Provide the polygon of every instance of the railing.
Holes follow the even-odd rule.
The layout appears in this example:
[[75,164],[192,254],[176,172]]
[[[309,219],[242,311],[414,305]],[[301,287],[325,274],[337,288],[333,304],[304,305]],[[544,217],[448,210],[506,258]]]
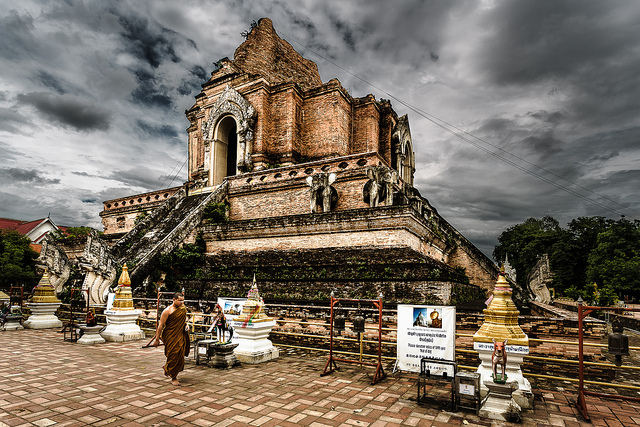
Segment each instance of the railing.
[[[316,334],[305,332],[288,332],[275,330],[271,332],[271,337],[279,347],[315,352],[329,352],[328,346],[329,335]],[[212,318],[216,314],[190,313],[187,321],[194,338],[205,337],[205,331],[211,326],[211,322],[202,321],[208,318]],[[580,365],[580,360],[557,358],[530,354],[525,356],[524,360],[546,363],[550,362],[573,367]],[[558,375],[542,374],[530,372],[522,372],[525,377],[580,383],[580,378]],[[292,324],[297,324],[303,327],[314,326],[321,326],[329,329],[329,324],[325,321],[315,322],[303,319],[275,319],[279,325]],[[317,346],[296,345],[279,342],[277,337],[295,337],[318,340],[324,343]],[[617,370],[622,369],[636,371],[640,370],[640,366],[624,365],[619,366],[612,363],[592,362],[582,360],[583,365]],[[589,380],[583,379],[583,384],[640,391],[640,386]],[[551,344],[575,347],[579,346],[579,341],[528,338],[530,343]],[[388,340],[381,343],[386,349],[382,359],[391,362],[396,361],[395,348],[397,344],[395,340]],[[143,331],[149,335],[155,333],[156,317],[139,318],[139,323]],[[369,354],[365,352],[358,352],[333,349],[334,353],[357,357],[373,359],[378,358],[378,354]],[[360,342],[358,339],[340,336],[334,336],[332,340],[354,346]],[[477,355],[477,351],[468,348],[456,347],[456,354]],[[590,342],[583,342],[584,347],[600,348],[608,346],[605,344]],[[372,347],[377,345],[378,341],[361,338],[361,342]],[[458,369],[476,370],[478,365],[472,366],[459,364]],[[456,333],[456,338],[471,338],[474,334],[462,333]],[[382,332],[391,333],[397,330],[393,327],[383,327]],[[97,314],[96,318],[103,324],[107,324],[103,314]],[[365,330],[378,331],[378,326],[366,326]],[[68,313],[68,306],[63,305],[60,309]],[[630,346],[629,350],[638,351],[640,347]],[[73,315],[84,316],[85,312],[74,312]],[[67,319],[69,315],[64,315],[61,317]],[[157,302],[155,298],[149,301]],[[146,315],[155,310],[151,309]],[[196,322],[196,318],[203,319]]]

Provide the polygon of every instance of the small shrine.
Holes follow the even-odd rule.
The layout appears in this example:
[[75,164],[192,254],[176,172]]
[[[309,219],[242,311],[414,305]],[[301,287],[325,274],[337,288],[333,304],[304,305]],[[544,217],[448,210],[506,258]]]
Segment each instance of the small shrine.
[[247,300],[242,310],[242,314],[232,322],[235,331],[234,342],[240,343],[234,352],[242,363],[252,364],[256,364],[268,361],[279,357],[279,351],[268,338],[269,334],[276,323],[274,319],[267,317],[263,310],[264,306],[263,300],[260,296],[254,276],[252,285],[249,291]]
[[124,264],[121,275],[118,281],[119,286],[116,291],[112,308],[104,312],[106,316],[107,326],[100,334],[105,340],[119,342],[136,340],[145,338],[145,334],[135,322],[141,314],[143,310],[134,309],[131,287],[131,281],[128,272],[128,266]]
[[[512,291],[503,269],[500,273],[494,288],[493,294],[487,307],[484,311],[485,319],[483,324],[473,337],[474,349],[478,351],[481,362],[477,371],[481,376],[481,393],[483,397],[490,394],[481,412],[485,417],[501,420],[506,420],[509,414],[519,411],[521,407],[527,409],[533,406],[533,396],[530,383],[523,375],[520,367],[524,358],[529,352],[529,338],[522,330],[518,323],[519,312],[512,299]],[[493,401],[501,401],[494,407],[490,407]]]
[[30,310],[30,316],[23,324],[24,328],[37,329],[57,328],[62,327],[62,323],[55,314],[57,310],[61,306],[61,302],[57,297],[53,285],[50,283],[48,270],[46,267],[38,284],[35,288],[31,302],[27,305]]
[[77,343],[87,345],[100,344],[105,342],[105,340],[100,334],[101,329],[102,331],[103,326],[97,324],[97,320],[92,310],[88,309],[86,315],[86,323],[78,325],[83,332],[82,336],[78,339]]

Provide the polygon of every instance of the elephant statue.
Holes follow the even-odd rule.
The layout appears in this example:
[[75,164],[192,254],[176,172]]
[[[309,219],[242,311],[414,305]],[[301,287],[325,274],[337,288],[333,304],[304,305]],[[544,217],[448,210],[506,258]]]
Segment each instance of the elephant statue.
[[332,186],[336,179],[336,173],[319,173],[306,178],[306,181],[310,188],[310,205],[312,213],[318,213],[319,209],[319,206],[322,206],[322,212],[329,212],[334,207],[338,197],[337,191]]
[[376,207],[384,200],[385,205],[389,206],[393,204],[393,190],[394,184],[398,182],[398,173],[394,170],[382,165],[378,166],[367,167],[366,172],[369,179],[363,189],[363,197],[365,202],[368,203],[370,207]]

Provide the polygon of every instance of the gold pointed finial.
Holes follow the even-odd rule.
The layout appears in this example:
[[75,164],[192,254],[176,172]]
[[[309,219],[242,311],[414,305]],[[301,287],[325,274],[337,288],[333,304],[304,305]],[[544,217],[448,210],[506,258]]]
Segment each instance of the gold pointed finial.
[[121,275],[117,283],[121,286],[129,286],[131,285],[131,281],[128,272],[128,268],[126,264],[126,262],[123,266]]
[[128,272],[128,268],[125,262],[123,266],[121,275],[118,281],[119,286],[116,290],[115,296],[113,304],[112,309],[117,311],[126,310],[134,310],[131,288],[131,281]]

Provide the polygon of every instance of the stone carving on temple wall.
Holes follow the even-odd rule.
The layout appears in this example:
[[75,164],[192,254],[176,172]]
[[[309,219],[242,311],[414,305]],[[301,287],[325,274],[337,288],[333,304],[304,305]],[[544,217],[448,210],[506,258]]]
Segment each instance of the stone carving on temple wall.
[[205,157],[205,168],[209,168],[211,164],[215,128],[220,119],[227,115],[231,115],[235,118],[237,125],[238,147],[238,156],[239,160],[237,166],[239,171],[246,171],[251,169],[251,157],[253,146],[253,132],[256,116],[256,111],[249,101],[244,98],[238,91],[227,85],[225,89],[211,107],[209,115],[206,122],[203,127],[202,132],[204,141]]
[[550,267],[548,254],[543,254],[539,259],[535,266],[532,268],[527,277],[527,283],[530,290],[535,297],[534,300],[548,305],[552,300],[550,292],[548,287],[553,283],[553,276]]
[[516,271],[514,267],[510,265],[508,258],[508,254],[507,254],[504,261],[503,265],[504,267],[504,271],[508,278],[512,279],[515,282],[517,280]]
[[363,188],[363,196],[365,203],[368,203],[370,207],[376,207],[383,201],[386,206],[390,206],[393,205],[394,186],[398,181],[398,173],[383,165],[378,166],[367,167],[366,172],[369,179],[365,184]]
[[330,212],[337,202],[338,196],[337,190],[332,185],[336,179],[336,173],[319,173],[314,175],[307,177],[306,181],[310,188],[310,207],[312,213],[318,213],[320,205],[322,207],[323,212]]
[[71,263],[68,257],[62,248],[53,242],[50,236],[47,236],[43,242],[41,251],[37,262],[47,267],[49,274],[49,281],[57,293],[61,292],[63,286],[68,279],[71,271]]

